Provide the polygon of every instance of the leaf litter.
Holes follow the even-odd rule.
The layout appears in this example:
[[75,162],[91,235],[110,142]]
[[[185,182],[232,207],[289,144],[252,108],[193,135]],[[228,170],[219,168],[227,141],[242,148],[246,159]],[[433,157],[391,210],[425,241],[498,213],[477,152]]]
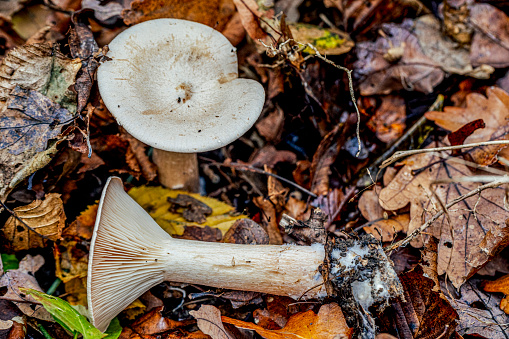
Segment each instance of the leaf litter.
[[[506,144],[485,144],[506,141],[508,99],[504,83],[509,49],[507,5],[465,0],[428,2],[395,0],[254,1],[243,0],[155,2],[151,0],[100,2],[86,1],[48,3],[39,8],[17,0],[0,8],[5,18],[0,28],[0,197],[3,203],[1,251],[4,270],[0,270],[0,338],[47,333],[55,338],[71,338],[73,330],[103,337],[82,316],[86,314],[86,278],[90,245],[100,192],[108,176],[120,175],[130,193],[170,235],[184,239],[241,244],[294,244],[327,243],[333,235],[341,239],[367,233],[380,240],[390,252],[403,243],[411,245],[393,252],[406,293],[405,300],[391,300],[386,311],[370,310],[380,331],[375,338],[506,337],[508,318],[505,313],[507,260],[500,259],[507,250]],[[264,111],[255,128],[223,149],[200,155],[201,195],[158,187],[157,168],[152,162],[152,149],[126,134],[103,105],[96,89],[95,73],[112,38],[129,25],[164,16],[201,22],[221,31],[237,47],[240,77],[261,81],[267,93]],[[210,290],[206,287],[162,283],[129,306],[114,322],[107,338],[246,338],[256,334],[268,338],[330,338],[359,336],[364,330],[352,320],[348,303],[331,300],[294,301],[286,298],[245,291]],[[399,162],[378,174],[379,165],[396,151],[449,144],[455,148],[398,157]],[[56,323],[37,321],[54,319],[22,288],[33,288],[40,302],[58,318]],[[418,267],[418,247],[426,249]],[[355,137],[355,124],[359,123],[360,141]],[[356,77],[354,84],[348,82],[351,69]],[[446,102],[444,111],[432,101]],[[80,319],[70,325],[61,319]]]

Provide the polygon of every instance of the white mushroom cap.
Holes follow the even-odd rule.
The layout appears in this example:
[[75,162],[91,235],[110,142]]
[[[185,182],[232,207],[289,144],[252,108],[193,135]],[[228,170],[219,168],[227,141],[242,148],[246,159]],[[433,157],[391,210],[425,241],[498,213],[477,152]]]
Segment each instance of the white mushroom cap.
[[119,34],[110,44],[107,56],[112,59],[100,65],[97,75],[99,90],[106,106],[124,128],[136,138],[156,148],[168,151],[186,153],[201,152],[219,148],[239,138],[255,123],[262,110],[265,96],[263,87],[257,81],[238,78],[236,49],[222,34],[207,26],[193,22],[175,19],[158,19],[141,23],[130,28]]

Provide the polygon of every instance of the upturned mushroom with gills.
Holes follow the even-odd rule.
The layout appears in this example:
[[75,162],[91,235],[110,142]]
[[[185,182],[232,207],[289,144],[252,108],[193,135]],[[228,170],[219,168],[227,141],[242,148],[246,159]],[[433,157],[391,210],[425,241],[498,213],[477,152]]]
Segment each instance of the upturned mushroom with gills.
[[142,294],[152,287],[164,281],[170,281],[238,290],[253,291],[305,299],[325,297],[326,293],[320,268],[325,258],[324,246],[320,243],[309,246],[285,245],[246,245],[175,239],[165,232],[140,205],[135,202],[125,191],[121,179],[112,176],[107,182],[100,201],[90,250],[87,283],[88,310],[91,321],[100,331],[105,331],[111,320]]
[[194,22],[176,19],[158,19],[141,23],[127,29],[112,40],[108,47],[107,60],[100,65],[97,74],[98,87],[105,105],[117,120],[132,136],[154,148],[153,159],[158,167],[159,179],[162,184],[170,188],[197,191],[199,187],[197,152],[203,152],[220,148],[239,138],[252,127],[261,113],[265,100],[265,92],[260,83],[250,79],[239,79],[236,49],[222,34],[208,26]]

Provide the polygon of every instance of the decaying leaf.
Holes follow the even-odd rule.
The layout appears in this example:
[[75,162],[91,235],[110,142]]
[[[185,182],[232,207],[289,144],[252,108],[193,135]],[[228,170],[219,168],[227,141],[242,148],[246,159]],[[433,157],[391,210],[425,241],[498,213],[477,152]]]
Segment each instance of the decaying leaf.
[[469,17],[470,25],[474,31],[470,53],[470,57],[473,65],[487,64],[499,68],[505,67],[509,66],[509,19],[503,11],[489,4],[479,3],[474,3],[469,6],[470,15]]
[[[329,191],[329,175],[331,172],[330,166],[334,163],[342,145],[341,142],[345,140],[344,135],[343,127],[340,123],[330,132],[324,137],[314,155],[310,170],[311,182],[311,191],[319,196],[326,195]],[[338,135],[342,135],[344,138],[338,138]]]
[[190,313],[197,321],[198,326],[202,332],[209,335],[215,339],[230,339],[230,337],[226,331],[221,320],[221,313],[219,309],[213,306],[209,305],[202,305],[198,311],[191,311]]
[[17,86],[12,91],[1,114],[0,121],[0,150],[7,149],[8,152],[14,155],[18,155],[26,151],[32,149],[38,153],[43,151],[47,148],[47,144],[49,140],[57,137],[61,130],[63,124],[67,123],[72,119],[72,115],[68,110],[61,107],[39,92],[32,90],[27,90]]
[[[7,287],[7,292],[3,296],[6,298],[14,300],[25,300],[34,301],[33,297],[21,293],[19,289],[21,287],[35,289],[42,292],[42,290],[34,276],[34,273],[40,269],[44,264],[44,258],[40,255],[35,256],[27,255],[20,262],[18,270],[10,270],[0,277],[0,287]],[[47,321],[53,321],[53,319],[49,313],[40,305],[32,305],[29,303],[20,302],[22,303],[15,303],[22,312],[28,316]]]
[[359,61],[354,65],[357,72],[363,79],[360,85],[361,95],[385,94],[402,89],[431,93],[436,85],[442,82],[445,72],[467,75],[478,78],[486,79],[495,70],[490,66],[484,65],[475,69],[471,65],[468,51],[460,47],[442,35],[439,21],[433,16],[423,16],[413,20],[407,19],[400,25],[392,24],[386,24],[382,26],[384,34],[375,42],[362,42],[357,45]]
[[[499,252],[509,238],[509,228],[506,224],[509,214],[503,203],[505,195],[504,187],[492,188],[462,201],[450,208],[445,216],[441,216],[426,230],[426,234],[431,234],[440,239],[438,263],[438,272],[441,275],[445,273],[457,289],[493,256]],[[380,192],[379,199],[381,206],[385,209],[391,211],[401,209],[410,203],[410,222],[408,232],[417,229],[450,202],[460,196],[477,188],[479,184],[470,182],[432,183],[442,180],[452,180],[466,176],[471,176],[472,172],[464,164],[442,159],[450,155],[444,152],[419,154],[408,158],[404,161],[405,166],[401,169],[389,185]],[[418,247],[422,246],[427,236],[423,234],[411,243]]]
[[436,283],[424,274],[420,265],[412,270],[399,276],[399,278],[404,288],[404,295],[405,301],[396,302],[384,311],[381,317],[381,331],[394,334],[398,334],[400,338],[413,338],[420,339],[443,338],[449,338],[454,331],[458,321],[458,315],[454,309],[440,292],[432,290]]
[[[509,140],[509,95],[503,90],[497,87],[489,87],[486,92],[486,96],[476,93],[471,93],[466,96],[466,107],[445,107],[443,112],[428,112],[424,115],[441,127],[450,131],[456,131],[465,125],[477,119],[482,119],[485,125],[484,128],[475,130],[471,135],[464,140],[464,143],[477,143],[485,141],[502,140]],[[494,163],[499,152],[502,150],[501,156],[509,157],[509,152],[503,151],[508,145],[492,145],[488,146],[480,146],[467,150],[475,162],[484,166]]]
[[478,287],[481,282],[477,279],[471,279],[461,287],[458,298],[443,285],[442,290],[453,308],[454,307],[459,316],[459,323],[457,329],[458,333],[463,336],[470,335],[473,337],[480,336],[492,339],[506,339],[509,320],[509,316],[498,307],[501,297],[497,295],[482,292]]
[[202,196],[198,194],[190,193],[184,191],[172,190],[161,187],[151,187],[141,186],[130,189],[129,193],[155,220],[164,230],[170,234],[182,235],[186,226],[192,226],[196,223],[186,221],[182,214],[169,211],[171,203],[168,202],[167,198],[175,198],[180,194],[188,195],[198,200],[211,208],[212,212],[201,226],[208,226],[220,229],[224,234],[234,222],[239,219],[246,218],[243,214],[238,215],[234,214],[234,208],[224,203],[212,198]]
[[89,205],[85,210],[81,212],[74,222],[64,229],[62,235],[64,236],[73,237],[77,236],[87,240],[91,240],[96,217],[98,207],[98,203],[93,205]]
[[269,244],[269,237],[266,231],[258,224],[254,221],[248,218],[244,218],[236,221],[225,234],[222,241],[227,243],[244,244],[250,244],[248,245],[257,244],[261,245],[264,244]]
[[25,250],[38,247],[43,247],[45,243],[44,239],[38,235],[40,234],[45,236],[52,240],[56,240],[60,237],[62,230],[65,225],[66,218],[63,207],[63,203],[60,198],[60,194],[54,193],[49,193],[44,200],[36,200],[28,205],[15,208],[14,211],[19,218],[38,233],[36,234],[28,229],[16,218],[12,216],[8,219],[3,229],[5,235],[12,243],[12,245],[16,251]]
[[183,19],[198,22],[215,28],[216,30],[221,31],[225,28],[229,20],[233,15],[235,11],[235,7],[232,0],[192,0],[184,1],[174,0],[161,2],[156,0],[136,0],[131,3],[131,8],[123,11],[122,16],[126,25],[132,25],[149,20],[161,18],[170,18]]
[[269,330],[254,324],[222,316],[222,322],[234,325],[240,328],[254,330],[263,337],[269,339],[326,339],[335,338],[335,336],[350,338],[352,334],[352,329],[348,328],[344,317],[340,307],[335,302],[321,306],[318,315],[311,311],[298,313],[290,317],[284,328],[277,330]]
[[65,284],[66,298],[71,305],[80,305],[87,306],[86,282],[88,263],[88,254],[83,244],[74,240],[69,241],[64,240],[54,247],[53,254],[54,254],[56,270],[55,271],[55,275]]
[[234,3],[240,16],[241,22],[247,33],[253,40],[258,41],[259,39],[264,40],[266,39],[267,35],[261,24],[260,19],[264,14],[259,10],[257,2],[253,0],[233,0]]
[[[9,51],[3,60],[0,70],[0,118],[4,121],[3,125],[9,121],[14,122],[13,117],[17,117],[17,120],[26,120],[32,118],[46,122],[45,126],[58,134],[59,130],[48,123],[63,123],[66,119],[59,120],[58,118],[66,118],[68,114],[61,111],[55,117],[55,111],[39,111],[39,115],[34,116],[26,115],[22,112],[6,109],[6,102],[10,97],[11,92],[17,85],[25,91],[35,91],[39,94],[32,94],[32,97],[40,97],[40,95],[47,97],[41,100],[48,108],[52,107],[56,108],[58,103],[62,109],[67,109],[72,115],[76,110],[75,96],[69,88],[74,83],[76,75],[81,66],[81,61],[66,58],[49,44],[34,44],[23,46]],[[40,149],[42,145],[31,145],[32,147],[11,152],[5,149],[0,150],[0,199],[4,198],[16,176],[21,177],[21,180],[48,163],[55,153],[56,149],[34,162],[34,157],[37,153],[36,148]],[[22,108],[18,105],[17,110]],[[26,126],[22,129],[27,131]],[[20,181],[19,177],[16,182]]]
[[204,223],[206,220],[206,216],[211,214],[213,210],[209,206],[202,202],[188,195],[182,194],[178,194],[176,198],[167,197],[168,202],[172,204],[170,208],[172,212],[176,212],[179,210],[181,210],[182,215],[186,221],[193,222],[200,224]]

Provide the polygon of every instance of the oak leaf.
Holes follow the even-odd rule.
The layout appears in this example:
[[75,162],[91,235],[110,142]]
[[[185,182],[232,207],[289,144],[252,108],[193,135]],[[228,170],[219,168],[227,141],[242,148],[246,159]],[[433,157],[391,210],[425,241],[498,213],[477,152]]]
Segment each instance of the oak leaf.
[[[506,224],[509,214],[503,204],[505,191],[503,187],[484,190],[476,195],[461,201],[453,206],[426,229],[425,233],[433,235],[440,239],[438,251],[438,275],[446,274],[457,289],[490,259],[499,252],[509,239],[509,228]],[[471,182],[453,182],[433,184],[438,181],[450,181],[458,177],[472,176],[472,172],[464,165],[450,159],[444,160],[449,154],[430,152],[409,157],[403,162],[405,166],[401,169],[389,185],[381,191],[379,197],[380,205],[386,210],[392,211],[400,209],[410,204],[410,222],[408,232],[414,231],[440,211],[450,202],[462,195],[475,189],[481,185]],[[423,234],[412,242],[413,247],[421,247],[428,236]]]
[[[484,121],[485,127],[481,129],[476,130],[464,140],[464,144],[471,143],[477,143],[486,141],[503,140],[509,140],[509,94],[497,87],[489,87],[486,92],[486,96],[476,93],[469,94],[466,98],[466,107],[445,107],[443,112],[432,111],[425,114],[426,118],[432,120],[439,126],[450,131],[455,131],[467,124],[480,118]],[[496,161],[496,157],[499,152],[508,146],[506,145],[492,145],[488,146],[479,146],[468,151],[470,155],[476,163],[484,166],[489,165]],[[509,157],[509,151],[502,151],[501,156]]]
[[306,312],[297,313],[290,317],[284,328],[277,330],[268,330],[255,324],[234,319],[223,316],[222,321],[240,328],[254,330],[266,339],[326,339],[335,338],[335,336],[350,338],[352,334],[352,329],[347,326],[346,322],[341,309],[336,303],[331,303],[322,306],[317,314],[310,310]]
[[52,240],[57,240],[60,236],[65,223],[66,217],[64,212],[63,203],[60,198],[60,194],[54,193],[46,194],[45,200],[36,200],[25,206],[21,206],[13,209],[18,218],[37,232],[37,234],[28,229],[16,218],[12,215],[7,221],[3,230],[7,239],[11,241],[15,251],[26,250],[38,247],[44,247],[46,241],[39,235],[43,235]]
[[217,308],[211,305],[203,305],[196,311],[191,311],[189,312],[193,317],[197,319],[197,324],[201,331],[209,335],[214,339],[229,339],[230,337],[226,331],[223,324],[221,320],[221,311]]

